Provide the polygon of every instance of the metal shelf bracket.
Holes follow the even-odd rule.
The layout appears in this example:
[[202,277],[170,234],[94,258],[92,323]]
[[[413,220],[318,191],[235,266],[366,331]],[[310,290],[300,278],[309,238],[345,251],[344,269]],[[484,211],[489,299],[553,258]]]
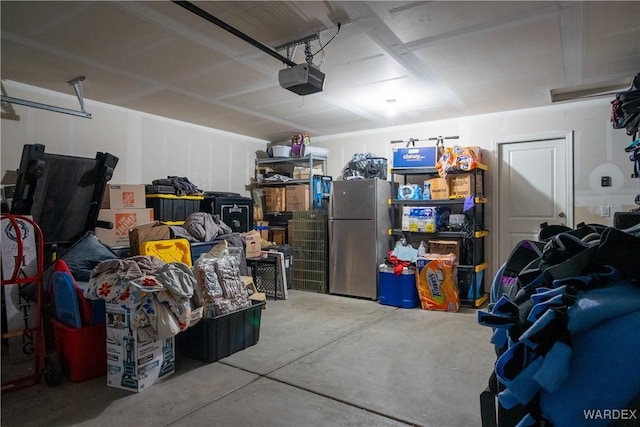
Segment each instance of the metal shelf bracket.
[[1,99],[2,103],[16,104],[45,110],[60,113],[72,115],[85,118],[92,118],[90,113],[85,111],[83,95],[82,81],[87,77],[83,76],[79,76],[67,82],[69,85],[73,86],[80,105],[80,110],[74,110],[56,106],[16,98],[4,95],[4,90]]

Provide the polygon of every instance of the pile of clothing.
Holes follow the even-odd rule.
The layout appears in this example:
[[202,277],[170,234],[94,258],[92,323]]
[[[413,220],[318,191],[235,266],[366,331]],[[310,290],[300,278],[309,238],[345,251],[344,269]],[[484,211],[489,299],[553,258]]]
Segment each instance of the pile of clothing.
[[611,119],[612,125],[614,129],[625,129],[628,135],[636,137],[640,124],[640,72],[634,78],[629,89],[623,92],[617,93],[615,99],[611,102],[612,106]]
[[212,318],[253,306],[249,290],[242,279],[240,265],[244,249],[232,247],[224,240],[209,252],[200,256],[192,268],[181,262],[166,262],[153,256],[135,256],[123,259],[110,259],[99,263],[91,272],[90,277],[83,290],[84,297],[93,300],[103,299],[107,305],[115,305],[130,312],[131,318],[129,327],[139,335],[154,336],[161,338],[170,338],[185,330],[202,318]]
[[201,190],[186,177],[171,176],[167,176],[167,178],[157,179],[152,181],[152,185],[164,186],[173,187],[175,195],[179,196],[196,195],[200,195],[202,194]]
[[140,331],[150,328],[157,331],[159,338],[169,338],[188,328],[192,319],[192,300],[196,280],[190,268],[185,264],[177,262],[167,263],[152,256],[135,256],[124,259],[116,259],[103,261],[94,268],[84,291],[84,296],[89,299],[103,299],[108,304],[114,304],[125,307],[132,311],[131,328]]
[[511,425],[507,418],[521,426],[579,426],[604,425],[613,419],[605,416],[615,410],[633,415],[640,401],[640,336],[637,332],[640,324],[640,227],[624,230],[592,225],[580,225],[575,230],[569,229],[546,237],[546,241],[521,241],[493,280],[489,311],[478,311],[478,323],[493,328],[492,342],[499,356],[487,390],[481,396],[483,424],[495,424],[494,396],[498,395],[500,425]]
[[388,168],[386,158],[378,157],[371,153],[357,153],[353,155],[351,160],[343,170],[343,180],[358,179],[374,179],[376,178],[386,180]]

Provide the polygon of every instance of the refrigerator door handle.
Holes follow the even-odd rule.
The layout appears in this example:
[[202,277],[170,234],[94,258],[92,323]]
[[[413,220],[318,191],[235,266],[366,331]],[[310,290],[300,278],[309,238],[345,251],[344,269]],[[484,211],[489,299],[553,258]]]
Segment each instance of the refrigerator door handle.
[[331,184],[332,186],[331,190],[329,194],[329,202],[328,207],[329,211],[329,219],[332,219],[334,216],[333,212],[334,200],[334,191],[333,184]]

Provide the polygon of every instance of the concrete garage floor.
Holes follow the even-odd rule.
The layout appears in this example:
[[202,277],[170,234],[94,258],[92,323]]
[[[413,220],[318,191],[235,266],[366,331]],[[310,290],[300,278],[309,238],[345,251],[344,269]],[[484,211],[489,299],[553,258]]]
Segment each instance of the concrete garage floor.
[[290,290],[288,300],[269,301],[262,315],[259,343],[214,363],[206,363],[178,356],[176,373],[140,393],[132,393],[105,386],[105,376],[80,383],[63,382],[60,387],[48,387],[45,382],[2,395],[1,422],[2,426],[202,426],[387,426],[410,425],[446,427],[480,426],[479,393],[484,389],[495,359],[495,354],[489,342],[491,330],[476,323],[476,309],[462,308],[458,314],[389,307],[370,301],[311,292]]

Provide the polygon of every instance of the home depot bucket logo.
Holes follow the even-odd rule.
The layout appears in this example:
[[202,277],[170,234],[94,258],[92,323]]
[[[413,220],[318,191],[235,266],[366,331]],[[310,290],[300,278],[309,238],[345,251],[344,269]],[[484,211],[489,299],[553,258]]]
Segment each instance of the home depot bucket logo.
[[129,232],[129,229],[133,226],[137,225],[137,213],[115,213],[115,232],[116,236],[128,236]]
[[122,194],[122,206],[126,208],[135,206],[135,193],[131,191],[124,191],[120,194]]

